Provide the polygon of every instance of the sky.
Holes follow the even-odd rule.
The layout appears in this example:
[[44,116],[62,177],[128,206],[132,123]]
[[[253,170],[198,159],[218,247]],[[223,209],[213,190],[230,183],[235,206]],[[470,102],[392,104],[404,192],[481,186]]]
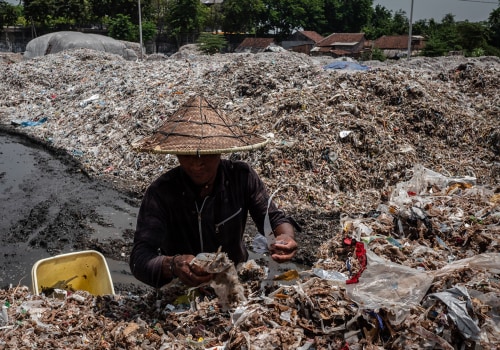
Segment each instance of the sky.
[[[417,21],[421,19],[430,19],[432,18],[438,22],[442,20],[445,15],[450,13],[454,15],[455,21],[462,21],[467,20],[471,22],[487,21],[490,13],[499,6],[498,0],[468,0],[464,1],[458,0],[413,0],[413,22]],[[399,10],[405,11],[408,18],[410,17],[412,0],[373,0],[374,6],[379,5],[383,6],[394,13]]]

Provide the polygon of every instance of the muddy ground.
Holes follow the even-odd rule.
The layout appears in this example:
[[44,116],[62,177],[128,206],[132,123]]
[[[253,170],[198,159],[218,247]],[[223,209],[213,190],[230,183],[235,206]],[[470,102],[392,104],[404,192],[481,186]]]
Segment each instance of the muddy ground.
[[[32,285],[31,272],[34,262],[58,254],[90,249],[99,251],[106,257],[116,292],[138,292],[149,287],[133,278],[127,263],[132,244],[136,217],[142,194],[129,191],[121,184],[92,179],[86,174],[78,160],[63,151],[57,150],[5,127],[0,133],[0,211],[1,215],[0,228],[0,259],[2,267],[0,271],[0,287],[6,287],[10,285]],[[255,235],[255,228],[250,221],[248,229],[248,240],[250,249],[251,236]],[[312,264],[302,252],[296,259],[299,263]],[[303,244],[301,251],[307,250]],[[311,257],[314,249],[309,249]]]

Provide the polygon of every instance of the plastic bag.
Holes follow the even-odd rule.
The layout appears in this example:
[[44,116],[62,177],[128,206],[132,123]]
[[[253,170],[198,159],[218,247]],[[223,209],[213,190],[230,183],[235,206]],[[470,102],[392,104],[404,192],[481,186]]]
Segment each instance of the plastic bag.
[[465,287],[461,286],[456,286],[443,292],[439,292],[428,295],[428,301],[432,302],[437,299],[441,300],[447,307],[448,316],[455,324],[460,332],[466,339],[470,339],[477,342],[480,338],[481,329],[479,328],[477,320],[472,319],[469,315],[474,313],[471,299]]
[[415,269],[388,261],[367,250],[366,254],[368,262],[366,268],[360,278],[359,283],[346,286],[348,296],[357,303],[360,309],[371,310],[377,310],[383,308],[389,312],[391,324],[398,325],[405,320],[412,307],[419,305],[421,301],[426,294],[433,281],[433,276]]
[[413,169],[413,175],[410,181],[398,183],[391,195],[390,200],[393,204],[402,205],[407,204],[412,202],[411,196],[418,196],[426,194],[429,188],[433,186],[442,190],[451,185],[459,183],[472,185],[476,184],[476,177],[447,177],[439,173],[426,168],[420,164],[416,164]]

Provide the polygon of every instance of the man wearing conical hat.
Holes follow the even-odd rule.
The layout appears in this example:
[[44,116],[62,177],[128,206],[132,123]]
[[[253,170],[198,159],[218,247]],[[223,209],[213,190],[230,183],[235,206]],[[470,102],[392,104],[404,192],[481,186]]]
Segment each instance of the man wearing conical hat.
[[259,136],[245,133],[220,111],[212,107],[204,97],[195,96],[191,98],[152,135],[135,146],[141,151],[176,154],[180,165],[163,174],[149,186],[145,194],[139,211],[133,247],[130,258],[131,271],[138,280],[155,287],[161,287],[177,277],[188,286],[196,286],[209,281],[213,277],[190,263],[198,253],[215,252],[221,249],[236,264],[248,260],[248,255],[243,238],[247,218],[249,213],[260,233],[264,234],[266,220],[272,230],[273,242],[270,246],[271,257],[278,262],[288,261],[296,254],[297,244],[294,237],[294,221],[277,208],[270,198],[264,184],[253,169],[245,162],[221,159],[221,154],[255,149],[265,145],[267,140]]

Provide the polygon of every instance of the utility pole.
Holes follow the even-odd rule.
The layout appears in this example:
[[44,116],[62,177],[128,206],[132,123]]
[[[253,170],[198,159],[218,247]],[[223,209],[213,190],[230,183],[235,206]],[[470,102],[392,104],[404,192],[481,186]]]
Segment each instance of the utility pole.
[[412,34],[412,30],[413,14],[413,10],[414,0],[411,0],[411,7],[409,23],[409,28],[408,43],[408,47],[407,60],[410,60],[411,54],[411,50]]
[[142,18],[141,11],[141,2],[142,1],[138,0],[138,5],[139,23],[139,28],[140,46],[140,55],[141,61],[143,58],[143,46],[142,29],[142,21],[141,16]]

